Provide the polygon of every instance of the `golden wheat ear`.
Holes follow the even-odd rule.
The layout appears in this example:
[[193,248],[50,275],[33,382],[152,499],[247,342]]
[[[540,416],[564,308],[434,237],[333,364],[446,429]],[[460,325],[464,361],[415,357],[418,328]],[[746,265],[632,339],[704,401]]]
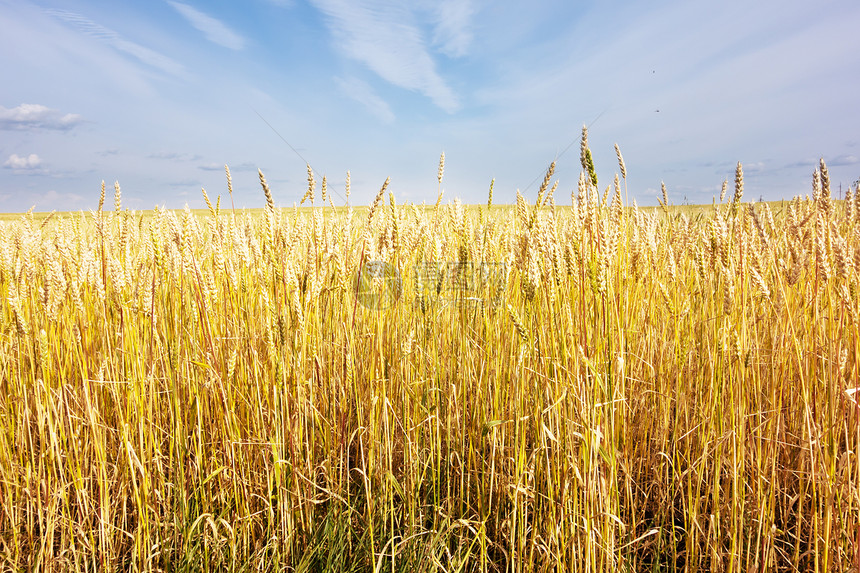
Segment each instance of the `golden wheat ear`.
[[115,186],[115,194],[114,198],[115,202],[115,210],[118,212],[122,211],[121,192],[120,186],[118,182],[119,181],[115,181],[114,188]]
[[736,167],[735,178],[735,186],[734,203],[740,203],[742,199],[744,190],[744,182],[743,171],[741,162],[738,162]]
[[626,173],[627,175],[625,163],[619,147],[617,143],[615,145],[615,149],[619,166],[621,173],[621,177],[626,180]]
[[264,175],[262,171],[258,168],[258,173],[259,179],[265,195],[267,208],[273,212],[275,208],[273,198],[271,192]]

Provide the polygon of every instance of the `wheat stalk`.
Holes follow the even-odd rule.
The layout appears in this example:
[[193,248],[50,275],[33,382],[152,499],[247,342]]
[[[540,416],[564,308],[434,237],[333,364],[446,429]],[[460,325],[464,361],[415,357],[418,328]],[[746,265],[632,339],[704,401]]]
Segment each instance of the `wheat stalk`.
[[205,203],[207,206],[213,219],[217,219],[217,215],[215,209],[212,204],[205,189],[206,188],[201,188]]
[[258,168],[258,174],[261,185],[263,189],[266,200],[266,206],[269,211],[274,212],[275,207],[271,192],[267,183],[264,175],[262,171]]
[[733,202],[738,205],[741,201],[743,196],[744,186],[743,171],[741,162],[738,162],[736,167],[735,180],[735,190]]
[[664,182],[661,182],[662,200],[658,197],[658,201],[664,212],[668,214],[668,196],[665,184]]
[[[310,165],[307,163],[307,174],[308,188],[298,205],[302,205],[306,200],[310,199],[311,204],[313,205],[315,201],[315,181],[313,171]],[[325,202],[325,199],[322,200]]]
[[615,144],[615,149],[619,166],[621,173],[621,177],[626,180],[626,169],[625,165],[624,160],[621,153],[620,148],[616,142]]
[[231,174],[228,165],[225,164],[225,170],[227,181],[228,193],[231,199],[231,207],[234,212],[235,210],[235,206],[233,202],[233,191]]
[[118,181],[115,181],[115,194],[114,198],[115,202],[115,208],[116,212],[122,212],[121,194],[121,190]]
[[589,148],[588,147],[588,129],[586,125],[583,125],[581,135],[581,142],[580,146],[581,156],[580,155],[582,171],[589,172],[588,163]]

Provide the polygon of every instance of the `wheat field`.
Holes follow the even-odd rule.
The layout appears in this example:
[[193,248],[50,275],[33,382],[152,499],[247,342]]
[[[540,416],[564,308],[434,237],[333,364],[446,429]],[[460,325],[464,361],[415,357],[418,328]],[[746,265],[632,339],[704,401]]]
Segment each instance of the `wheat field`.
[[619,178],[601,191],[584,132],[581,179],[568,201],[558,195],[551,165],[534,202],[517,193],[516,206],[484,206],[443,202],[443,156],[436,206],[398,205],[385,183],[370,208],[334,207],[325,179],[319,189],[310,169],[305,208],[278,209],[261,172],[265,209],[242,213],[210,201],[208,213],[159,209],[146,214],[122,209],[120,186],[115,185],[115,210],[104,209],[104,186],[98,210],[36,219],[30,212],[0,225],[0,571],[709,571],[720,572],[857,571],[860,560],[860,450],[858,272],[860,268],[860,187],[845,200],[833,200],[825,162],[813,174],[812,195],[777,204],[743,202],[743,167],[738,163],[733,196],[711,206],[681,213],[664,193],[661,209],[625,205],[626,170],[619,150]]

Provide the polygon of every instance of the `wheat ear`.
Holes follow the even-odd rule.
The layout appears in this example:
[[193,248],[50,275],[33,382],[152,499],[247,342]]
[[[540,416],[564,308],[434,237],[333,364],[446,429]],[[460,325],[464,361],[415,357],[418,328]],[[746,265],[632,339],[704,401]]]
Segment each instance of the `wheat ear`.
[[121,190],[118,181],[115,181],[115,208],[118,213],[122,210],[121,197]]
[[735,189],[734,202],[739,204],[742,199],[744,187],[743,172],[742,166],[741,162],[738,162],[736,167],[735,182]]
[[626,169],[622,154],[619,147],[617,143],[615,143],[615,149],[620,169],[621,173],[621,177],[626,180]]
[[274,204],[271,192],[267,183],[264,175],[262,171],[258,168],[258,173],[262,188],[263,188],[266,200],[267,206],[271,211],[274,211]]

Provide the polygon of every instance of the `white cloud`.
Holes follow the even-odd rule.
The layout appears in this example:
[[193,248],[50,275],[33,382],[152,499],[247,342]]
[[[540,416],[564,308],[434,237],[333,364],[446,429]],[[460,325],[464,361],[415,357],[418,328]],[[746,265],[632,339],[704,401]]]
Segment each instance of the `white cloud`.
[[353,99],[364,106],[370,113],[383,122],[389,124],[394,122],[395,116],[387,102],[385,101],[373,91],[372,87],[365,82],[355,77],[334,79],[343,94]]
[[51,210],[62,211],[70,211],[81,208],[86,201],[84,197],[74,193],[61,193],[53,189],[42,194],[32,195],[27,198],[27,203],[34,206],[37,211],[47,211]]
[[742,166],[743,172],[746,174],[757,173],[765,171],[767,167],[764,162],[758,161],[760,162],[751,162],[743,163]]
[[[257,165],[251,162],[244,162],[238,164],[228,165],[231,173],[242,171],[252,171],[256,172],[258,168]],[[204,164],[198,165],[197,168],[204,171],[215,171],[224,173],[225,169],[225,164],[223,163],[210,162]]]
[[77,203],[83,201],[85,197],[72,193],[60,193],[54,190],[50,190],[41,198],[45,202],[56,202],[60,201]]
[[178,76],[184,74],[184,69],[182,65],[167,57],[155,51],[125,39],[115,32],[73,12],[62,10],[46,10],[47,13],[70,24],[86,35],[110,45],[115,49],[130,55],[146,65],[159,69],[167,73]]
[[196,161],[202,158],[201,156],[196,154],[163,151],[151,153],[146,156],[151,159],[157,159],[181,162],[190,161]]
[[468,0],[442,0],[434,5],[434,9],[436,20],[433,40],[443,54],[453,57],[461,57],[466,54],[473,37],[471,26],[471,18],[474,13],[474,9]]
[[22,104],[14,108],[8,109],[0,105],[0,129],[33,129],[40,128],[44,129],[67,130],[71,129],[83,121],[83,117],[77,114],[63,114],[59,111],[39,104]]
[[256,172],[258,168],[257,164],[250,162],[243,162],[245,163],[238,164],[230,168],[231,172],[247,171],[251,171]]
[[858,159],[856,156],[844,154],[845,155],[840,155],[827,162],[827,165],[832,166],[843,166],[854,165],[858,163]]
[[209,41],[233,50],[241,50],[244,46],[244,38],[233,31],[220,21],[184,3],[168,0],[168,3],[178,12],[195,28],[204,34]]
[[428,51],[420,29],[414,22],[415,15],[408,5],[397,0],[312,0],[318,9],[325,14],[333,36],[346,56],[361,62],[385,80],[397,86],[422,93],[431,99],[440,108],[451,113],[460,108],[458,98],[437,72],[435,64]]
[[30,170],[38,168],[41,164],[41,160],[37,154],[31,154],[27,156],[19,156],[16,154],[12,154],[3,165],[4,167],[19,170]]
[[[839,167],[855,165],[860,161],[856,156],[848,154],[843,154],[830,158],[824,157],[825,163],[828,167]],[[821,158],[806,157],[807,158],[791,162],[785,165],[786,168],[806,168],[812,171],[819,167]],[[743,169],[746,170],[746,164]]]

